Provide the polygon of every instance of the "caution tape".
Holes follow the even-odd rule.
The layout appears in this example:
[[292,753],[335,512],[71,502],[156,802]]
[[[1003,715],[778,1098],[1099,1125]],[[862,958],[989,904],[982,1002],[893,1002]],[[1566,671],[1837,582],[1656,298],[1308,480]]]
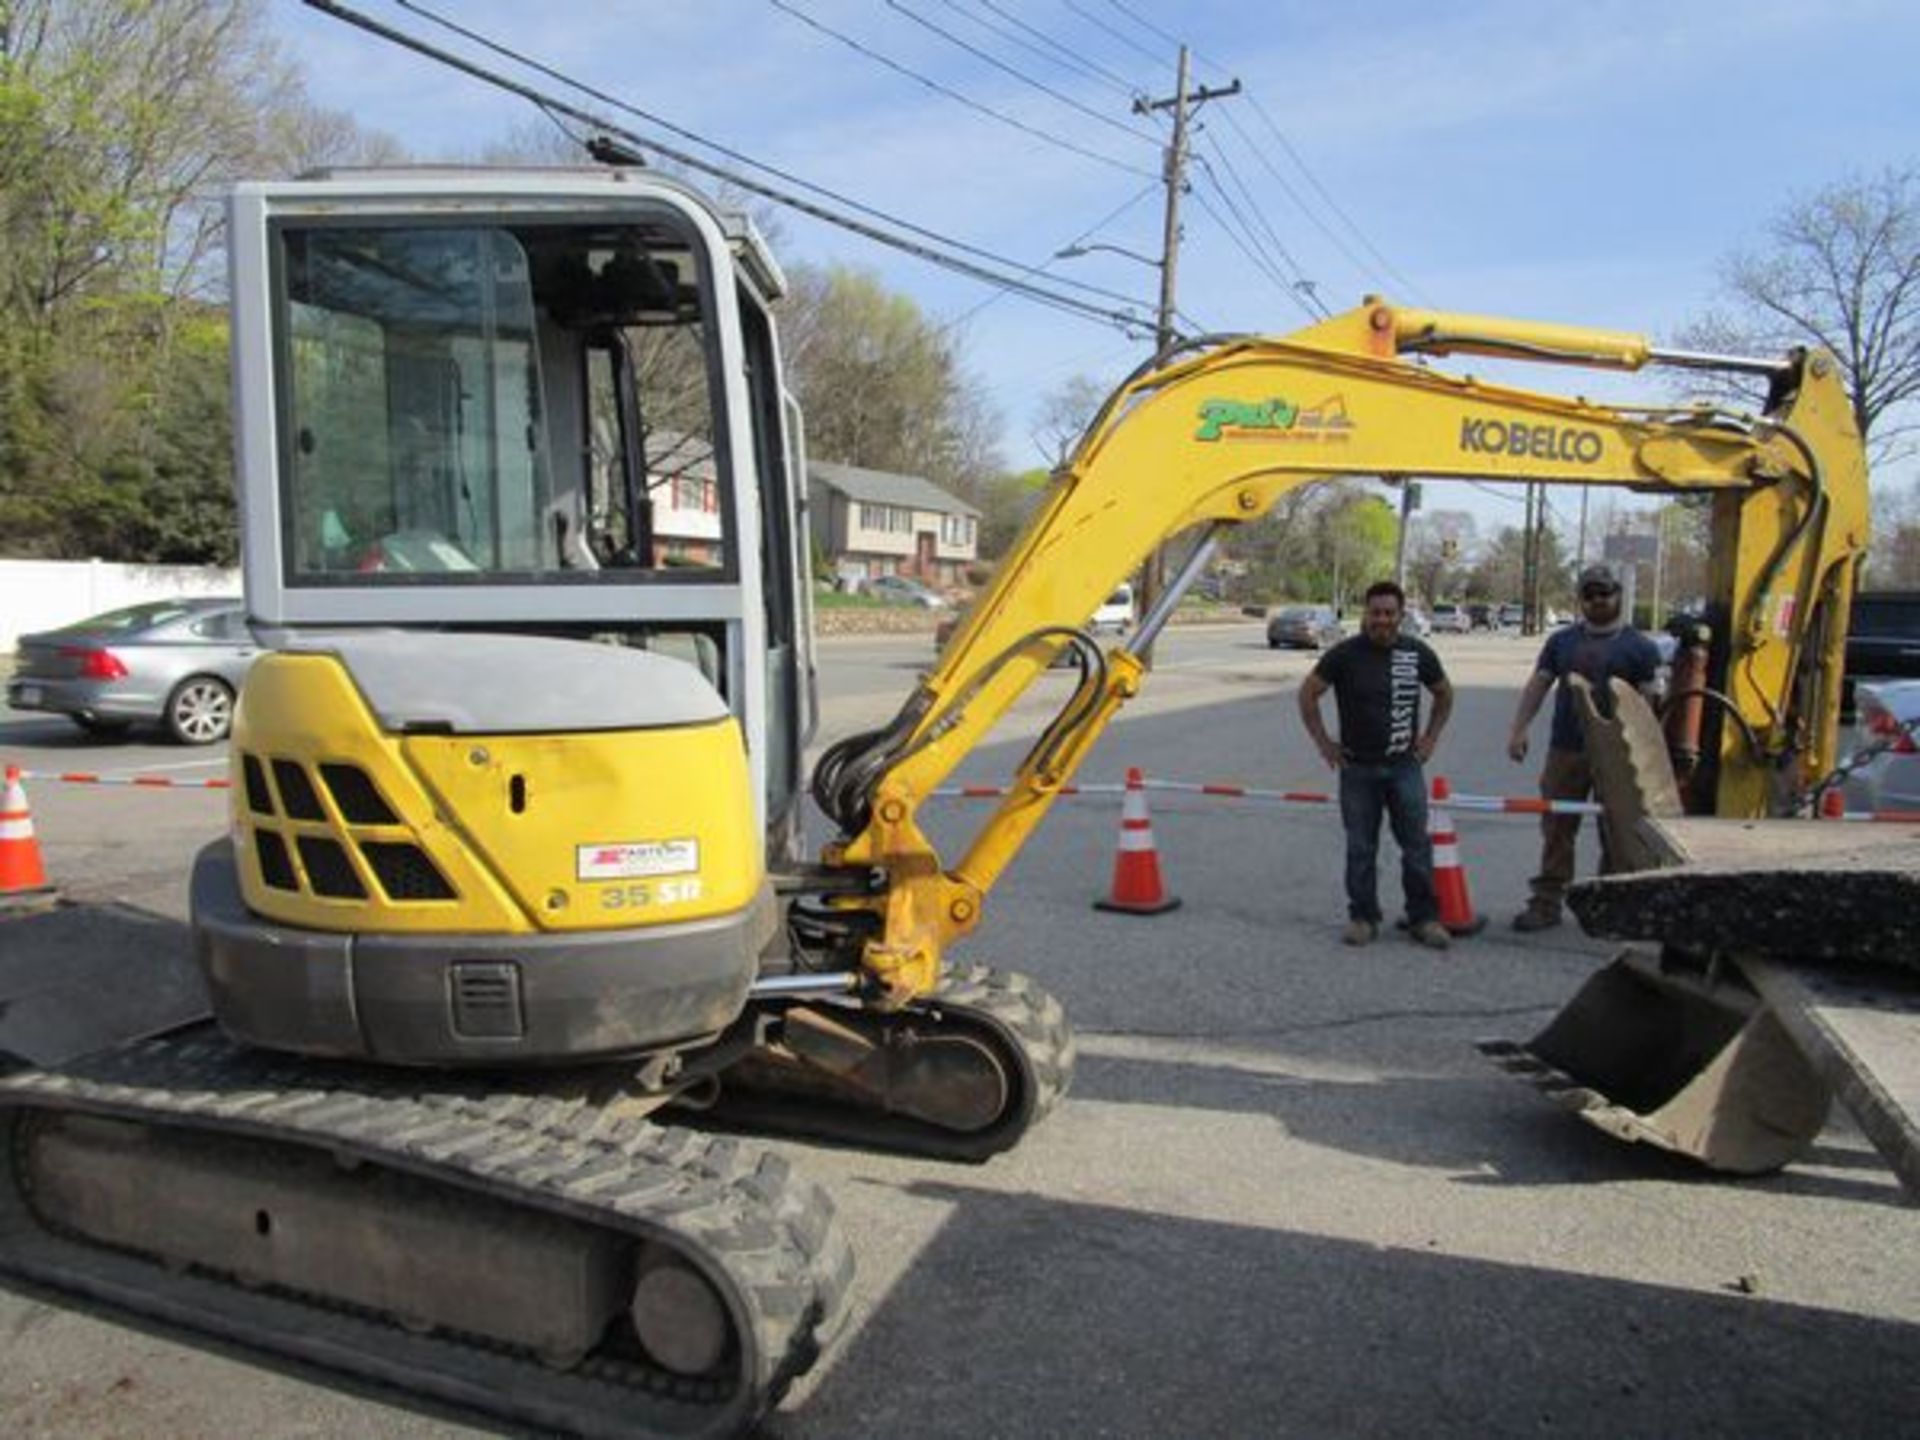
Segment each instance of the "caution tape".
[[231,788],[232,781],[225,777],[200,780],[183,780],[170,777],[141,775],[129,776],[113,776],[87,772],[44,772],[21,770],[22,780],[101,786],[116,786],[149,789],[222,790]]
[[[1605,808],[1597,802],[1455,793],[1445,802],[1429,801],[1430,808],[1494,814],[1600,816]],[[1189,782],[1146,779],[1144,789],[1227,799],[1240,799],[1307,807],[1327,807],[1337,804],[1337,796],[1327,792],[1282,790],[1216,782]],[[85,772],[19,771],[22,781],[149,789],[200,790],[228,790],[233,784],[225,777],[195,780],[150,775],[116,776]],[[1920,824],[1920,810],[1847,811],[1822,818],[1856,823]],[[1012,787],[970,784],[935,788],[929,798],[991,799],[1007,797]],[[1120,784],[1071,784],[1060,787],[1056,793],[1062,796],[1124,795],[1126,787]]]
[[[1146,779],[1145,789],[1215,798],[1252,800],[1285,805],[1325,807],[1337,804],[1337,796],[1326,792],[1272,789],[1233,784]],[[1553,814],[1583,816],[1604,814],[1604,807],[1593,801],[1548,800],[1543,798],[1453,794],[1446,802],[1430,802],[1431,808],[1473,811],[1483,813],[1532,815]],[[1007,786],[966,785],[940,788],[930,792],[933,798],[1000,799],[1012,792]],[[1123,795],[1124,785],[1064,785],[1057,793],[1061,795]]]
[[[1550,800],[1545,798],[1463,794],[1456,792],[1444,801],[1429,800],[1429,809],[1512,815],[1542,815],[1603,816],[1606,808],[1597,801]],[[1243,799],[1306,807],[1329,807],[1337,804],[1337,796],[1326,792],[1269,789],[1228,783],[1144,779],[1144,789],[1216,798]],[[1920,824],[1920,810],[1840,811],[1820,818],[1859,823]],[[1008,786],[966,785],[936,788],[930,797],[976,799],[1003,798],[1012,792]],[[1062,785],[1057,795],[1124,795],[1126,787],[1118,784]]]

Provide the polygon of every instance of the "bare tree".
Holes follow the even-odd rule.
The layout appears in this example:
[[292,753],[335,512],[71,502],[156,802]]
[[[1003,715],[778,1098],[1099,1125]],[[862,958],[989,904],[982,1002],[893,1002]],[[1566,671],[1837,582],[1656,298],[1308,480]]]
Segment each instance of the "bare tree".
[[786,360],[807,417],[809,447],[818,458],[923,476],[970,499],[1002,468],[990,440],[998,425],[980,382],[964,372],[953,333],[934,324],[910,298],[887,289],[874,272],[839,265],[823,268],[797,264],[788,272],[793,286],[782,313]]
[[1064,462],[1113,388],[1085,374],[1076,374],[1044,397],[1037,408],[1031,438],[1052,465],[1056,467]]
[[1900,489],[1877,487],[1873,497],[1872,542],[1866,571],[1870,588],[1920,589],[1920,480]]
[[1907,407],[1920,393],[1920,188],[1920,176],[1910,167],[1836,183],[1788,205],[1769,227],[1770,245],[1762,252],[1736,252],[1723,263],[1726,306],[1697,319],[1679,334],[1680,343],[1700,349],[1765,353],[1803,345],[1823,346],[1836,356],[1852,400],[1856,420],[1876,464],[1910,452],[1910,438],[1920,426]]

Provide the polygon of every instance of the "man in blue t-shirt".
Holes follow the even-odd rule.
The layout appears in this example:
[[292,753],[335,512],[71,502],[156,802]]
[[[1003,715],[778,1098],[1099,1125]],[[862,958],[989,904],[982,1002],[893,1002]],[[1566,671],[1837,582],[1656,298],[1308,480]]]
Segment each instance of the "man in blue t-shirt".
[[[1350,919],[1341,939],[1353,947],[1373,941],[1383,918],[1377,895],[1377,854],[1383,813],[1399,846],[1408,932],[1418,944],[1446,950],[1451,937],[1438,918],[1423,763],[1431,756],[1452,710],[1452,690],[1437,655],[1424,643],[1400,632],[1406,601],[1399,585],[1381,580],[1366,591],[1363,632],[1330,648],[1303,681],[1297,698],[1304,725],[1327,764],[1337,770],[1346,852],[1345,879]],[[1339,718],[1339,741],[1327,734],[1320,703],[1329,688],[1334,692]],[[1431,717],[1423,731],[1420,721],[1423,690],[1433,694]]]
[[[1528,729],[1549,690],[1558,686],[1547,755],[1539,780],[1541,796],[1549,800],[1585,800],[1592,792],[1592,776],[1581,727],[1565,677],[1578,673],[1601,691],[1614,675],[1643,690],[1654,682],[1660,655],[1652,640],[1622,621],[1620,578],[1611,566],[1603,563],[1587,566],[1578,577],[1582,621],[1554,632],[1544,643],[1534,673],[1521,694],[1507,749],[1515,763],[1524,761],[1528,752]],[[1559,925],[1566,890],[1573,878],[1579,816],[1547,814],[1542,819],[1543,844],[1540,873],[1531,879],[1531,901],[1513,920],[1513,929],[1527,933]],[[1602,825],[1602,871],[1611,869]]]

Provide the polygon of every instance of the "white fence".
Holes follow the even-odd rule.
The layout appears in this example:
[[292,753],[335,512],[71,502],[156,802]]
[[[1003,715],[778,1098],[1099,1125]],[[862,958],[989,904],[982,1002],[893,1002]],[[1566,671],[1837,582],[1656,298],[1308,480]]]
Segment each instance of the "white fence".
[[0,663],[9,658],[18,635],[61,626],[100,612],[143,601],[190,595],[240,595],[240,571],[198,566],[129,565],[96,561],[0,560]]

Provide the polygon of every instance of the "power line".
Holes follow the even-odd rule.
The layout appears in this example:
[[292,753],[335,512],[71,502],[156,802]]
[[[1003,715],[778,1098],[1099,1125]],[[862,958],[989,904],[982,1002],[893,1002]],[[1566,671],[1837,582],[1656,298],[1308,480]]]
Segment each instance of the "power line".
[[[994,0],[977,0],[981,6],[1032,37],[1045,47],[1045,51],[1035,50],[1038,54],[1053,52],[1058,56],[1056,63],[1092,78],[1102,80],[1132,97],[1142,92],[1124,77],[1093,60],[1079,54],[1052,36],[1036,28],[1004,8]],[[953,8],[958,8],[954,0],[941,0]]]
[[[1223,231],[1257,269],[1304,311],[1310,320],[1317,321],[1324,318],[1302,295],[1297,287],[1288,281],[1274,267],[1270,259],[1252,245],[1215,210],[1204,191],[1194,190],[1194,199],[1221,227]],[[1221,196],[1231,210],[1233,205],[1232,199],[1222,189]]]
[[1151,172],[1098,151],[1087,148],[1005,114],[887,56],[801,10],[787,0],[767,0],[770,5],[820,33],[826,35],[871,60],[970,110],[1045,143],[1094,161],[1139,176],[1150,176]]
[[1160,142],[1158,137],[1136,129],[1086,105],[1066,94],[1030,76],[965,40],[906,6],[901,0],[885,0],[889,8],[998,70],[1028,85],[1064,105],[1130,137],[1158,148]]
[[[986,265],[918,243],[628,129],[382,23],[333,0],[303,0],[307,5],[546,109],[601,128],[685,166],[827,223],[987,284],[1019,293],[1044,305],[1132,332],[1145,328],[1144,318],[1132,311],[1110,309],[989,269]],[[855,203],[649,115],[645,119],[710,149],[875,215],[905,231],[927,235],[949,248],[981,255],[998,265],[1019,269],[1018,263]],[[538,71],[632,113],[643,113],[425,10],[410,0],[395,0],[400,5]],[[1097,294],[1118,294],[1055,276],[1061,283]],[[1126,304],[1134,303],[1129,297],[1118,296]]]
[[1341,220],[1387,275],[1405,288],[1412,297],[1430,303],[1414,283],[1401,274],[1334,199],[1259,101],[1258,97],[1250,94],[1248,98],[1255,112],[1262,120],[1327,207]]
[[[412,0],[394,0],[395,4],[490,51],[737,162],[745,164],[913,234],[991,262],[1024,269],[1020,262],[921,226],[721,144],[587,84],[439,14]],[[1126,303],[1134,303],[1131,296],[1066,277],[1055,277],[1068,287]],[[364,27],[467,69],[464,64],[368,21]],[[310,6],[346,18],[351,14],[345,7],[316,0],[305,0]],[[671,158],[682,158],[655,142],[637,136],[632,138]],[[542,99],[532,91],[521,91],[539,105]],[[734,178],[707,166],[699,166],[708,173]],[[597,125],[606,123],[596,116],[580,116]]]
[[[569,76],[545,64],[440,15],[413,0],[393,0],[397,5],[486,49],[730,159],[748,165],[940,245],[998,264],[1024,270],[1022,263],[916,224],[716,142]],[[1054,277],[1067,287],[1128,304],[1135,303],[1132,296],[1065,277]],[[681,158],[666,148],[642,137],[631,137],[664,155]],[[331,12],[345,8],[308,0],[309,5]],[[735,178],[711,167],[700,167],[723,178]],[[595,124],[605,123],[596,117],[588,117]]]
[[[1338,203],[1260,103],[1258,97],[1249,91],[1248,98],[1255,111],[1323,202],[1375,260],[1384,274],[1394,280],[1411,298],[1425,300],[1418,287],[1396,269]],[[1147,32],[1169,43],[1185,43],[1142,16],[1122,0],[1105,0],[1110,7]],[[1298,198],[1276,172],[1275,176],[1308,216],[1351,261],[1355,258],[1342,242],[1333,236]],[[1222,74],[1231,73],[1231,68],[1195,51],[1196,58]],[[1355,261],[1356,267],[1364,277],[1370,267]]]
[[[1210,132],[1205,132],[1205,139],[1215,152],[1266,237],[1267,242],[1293,277],[1294,286],[1311,292],[1312,282],[1278,235],[1227,155]],[[1214,184],[1225,192],[1219,177],[1204,155],[1198,158],[1200,167]]]
[[[1072,248],[1094,235],[1160,187],[1156,180],[1140,190],[1109,213],[1051,252],[1049,259],[1023,269],[1026,275],[1049,273],[1050,267],[1059,257],[1058,251]],[[943,333],[950,332],[1005,296],[1003,291],[986,297],[954,318],[937,327]],[[1129,332],[1129,338],[1136,338],[1133,332]]]
[[1371,277],[1371,268],[1356,255],[1344,239],[1327,225],[1287,179],[1274,165],[1263,147],[1258,145],[1229,111],[1226,118],[1236,134],[1280,189],[1308,221],[1333,244],[1364,279]]
[[1165,57],[1139,44],[1110,25],[1099,16],[1088,10],[1074,0],[1061,0],[1066,8],[1105,32],[1116,41],[1157,65],[1165,64]]
[[[1106,0],[1111,7],[1143,29],[1160,39],[1177,47],[1187,43],[1145,19],[1119,0]],[[1195,52],[1196,58],[1206,59]]]

